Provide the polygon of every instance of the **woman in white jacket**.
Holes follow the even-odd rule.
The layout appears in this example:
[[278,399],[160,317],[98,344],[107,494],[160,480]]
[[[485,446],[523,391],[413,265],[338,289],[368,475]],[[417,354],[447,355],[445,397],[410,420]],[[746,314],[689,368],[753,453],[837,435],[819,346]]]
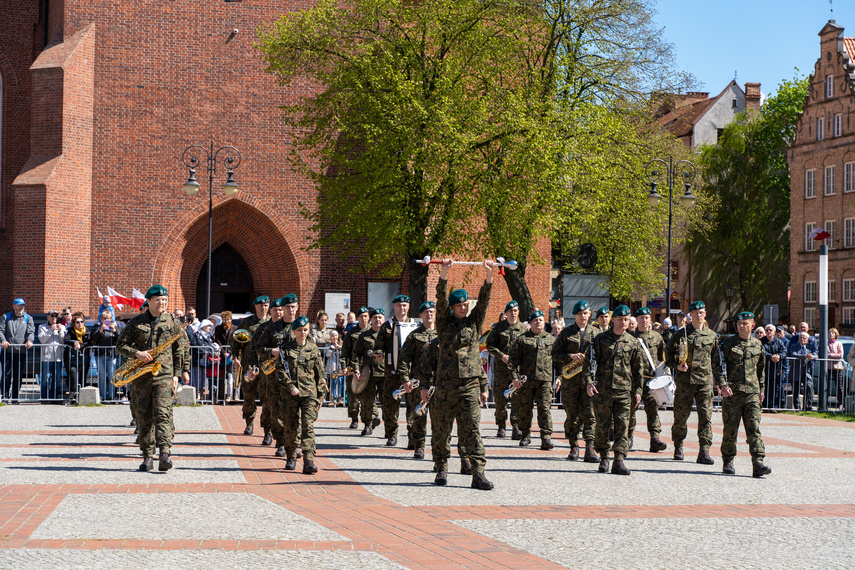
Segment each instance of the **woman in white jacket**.
[[48,313],[47,323],[39,326],[38,331],[38,337],[41,344],[41,356],[40,393],[42,403],[48,400],[63,400],[64,390],[62,384],[62,375],[63,345],[67,329],[59,321],[59,311],[53,310]]

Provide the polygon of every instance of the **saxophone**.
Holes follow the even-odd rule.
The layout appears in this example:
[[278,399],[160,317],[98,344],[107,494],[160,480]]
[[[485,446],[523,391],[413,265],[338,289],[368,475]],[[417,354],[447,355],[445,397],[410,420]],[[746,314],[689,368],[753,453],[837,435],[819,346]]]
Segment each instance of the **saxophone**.
[[569,379],[581,372],[584,362],[583,360],[579,361],[573,360],[561,368],[561,374],[564,379]]
[[677,359],[679,364],[686,364],[688,359],[688,343],[685,337],[678,341],[677,349],[676,353]]
[[135,358],[128,359],[123,365],[116,370],[111,381],[114,386],[121,387],[126,385],[138,378],[146,374],[157,375],[161,368],[162,364],[156,360],[158,356],[172,344],[185,334],[183,330],[159,345],[146,351],[150,354],[153,360],[147,363]]

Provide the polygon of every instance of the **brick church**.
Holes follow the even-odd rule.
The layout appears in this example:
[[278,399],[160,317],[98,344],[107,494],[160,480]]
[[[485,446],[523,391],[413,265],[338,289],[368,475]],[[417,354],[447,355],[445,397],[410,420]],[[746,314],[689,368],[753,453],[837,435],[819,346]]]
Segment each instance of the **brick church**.
[[[309,314],[324,307],[326,293],[349,293],[354,307],[371,301],[371,289],[397,283],[406,293],[406,275],[392,280],[350,271],[360,260],[340,261],[333,251],[307,250],[310,223],[299,214],[299,203],[314,204],[315,190],[309,182],[289,171],[289,138],[276,106],[312,92],[305,82],[281,89],[264,71],[259,53],[253,47],[257,27],[275,20],[282,11],[308,7],[310,2],[271,0],[176,0],[164,3],[142,0],[24,0],[4,3],[5,25],[0,33],[0,251],[0,310],[8,310],[14,297],[24,297],[32,314],[68,304],[91,315],[98,306],[94,288],[110,286],[125,295],[158,282],[170,289],[171,307],[205,306],[208,235],[208,178],[205,161],[195,170],[202,189],[194,196],[181,189],[189,174],[181,155],[189,145],[236,146],[242,158],[233,176],[239,188],[233,197],[223,191],[227,168],[221,161],[214,176],[211,310],[249,310],[253,295],[298,293],[302,312]],[[549,298],[549,267],[528,268],[527,279],[536,304],[544,308]],[[497,314],[510,296],[499,278],[491,305]],[[541,244],[541,256],[549,260],[549,244]]]

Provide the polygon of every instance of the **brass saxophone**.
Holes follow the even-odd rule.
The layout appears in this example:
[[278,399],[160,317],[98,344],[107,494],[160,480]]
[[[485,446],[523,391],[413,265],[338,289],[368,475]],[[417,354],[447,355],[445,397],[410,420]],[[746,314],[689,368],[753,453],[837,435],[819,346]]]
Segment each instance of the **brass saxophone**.
[[251,338],[251,333],[246,329],[237,329],[233,334],[232,338],[240,345],[236,358],[242,364],[235,369],[234,384],[234,389],[239,390],[242,378],[243,378],[243,356],[246,348]]
[[686,364],[688,359],[688,343],[685,337],[679,340],[678,342],[676,354],[677,358],[679,364]]
[[157,375],[161,368],[162,364],[156,360],[158,356],[172,344],[185,334],[183,330],[159,345],[146,351],[150,354],[153,360],[147,363],[135,358],[130,358],[120,367],[115,372],[111,381],[114,386],[121,387],[126,385],[138,378],[146,374]]
[[564,379],[569,379],[581,372],[584,360],[577,361],[573,360],[561,368],[561,374]]

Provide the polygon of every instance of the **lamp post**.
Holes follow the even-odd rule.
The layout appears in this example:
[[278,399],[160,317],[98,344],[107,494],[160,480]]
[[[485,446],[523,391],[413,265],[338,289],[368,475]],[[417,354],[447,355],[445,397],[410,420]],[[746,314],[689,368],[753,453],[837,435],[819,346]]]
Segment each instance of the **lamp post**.
[[[209,181],[208,236],[207,263],[207,290],[206,317],[211,314],[211,281],[212,269],[211,265],[212,245],[213,193],[213,183],[218,161],[222,160],[224,166],[228,171],[228,177],[223,186],[224,193],[230,197],[236,194],[238,186],[234,179],[234,171],[240,165],[241,156],[238,150],[232,146],[224,146],[214,150],[214,142],[210,142],[210,148],[200,145],[192,145],[186,148],[182,155],[182,162],[189,169],[189,177],[182,187],[187,195],[195,195],[199,190],[201,186],[195,177],[196,169],[204,159],[206,163]],[[223,157],[219,158],[221,152],[223,152]]]
[[691,182],[695,179],[696,170],[694,164],[687,160],[681,160],[674,162],[673,156],[669,155],[667,163],[664,159],[659,158],[652,160],[645,165],[647,176],[650,181],[650,192],[647,197],[648,203],[651,208],[657,207],[662,197],[657,191],[658,182],[663,179],[668,188],[668,236],[666,290],[666,317],[670,316],[672,268],[672,253],[673,191],[674,183],[678,176],[683,179],[684,187],[684,192],[680,199],[684,207],[688,209],[694,205],[695,197],[691,192]]

